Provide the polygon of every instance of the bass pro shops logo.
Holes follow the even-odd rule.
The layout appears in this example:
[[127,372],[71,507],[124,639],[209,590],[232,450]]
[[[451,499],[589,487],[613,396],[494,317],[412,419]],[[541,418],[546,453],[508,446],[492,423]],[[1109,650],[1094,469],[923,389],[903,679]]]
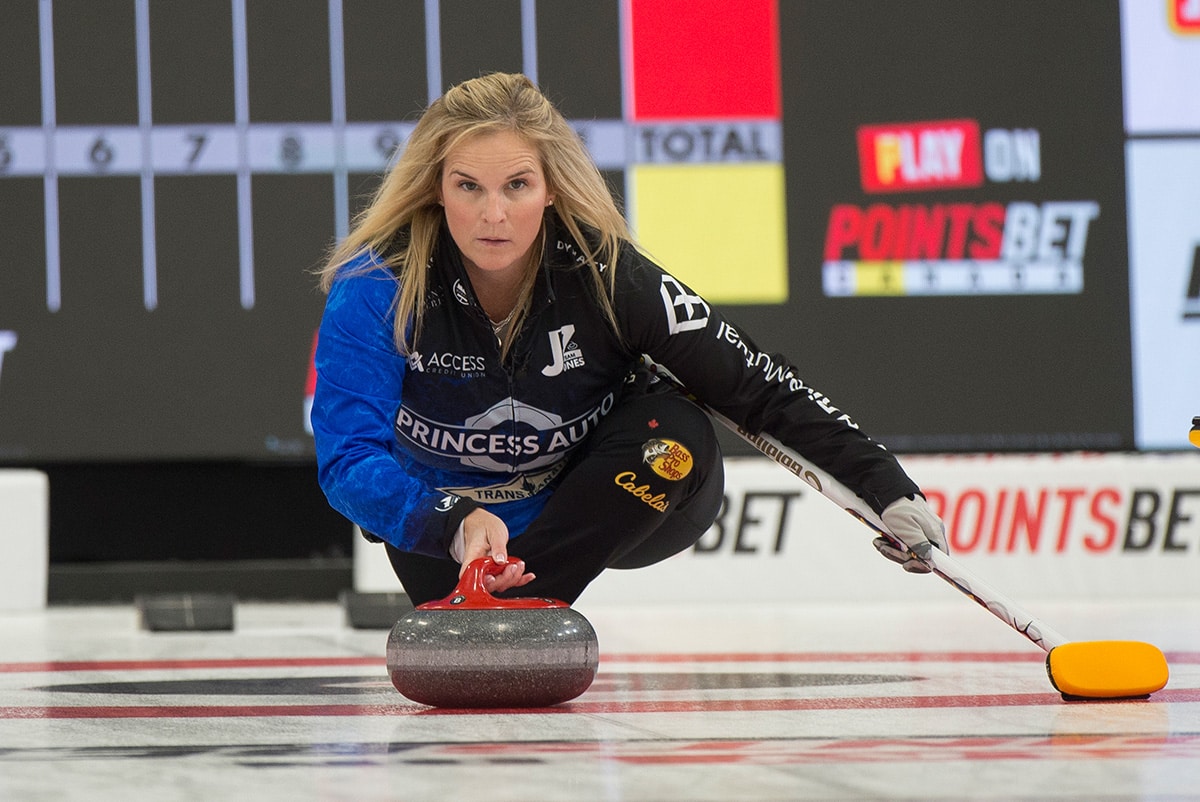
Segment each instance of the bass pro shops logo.
[[691,472],[694,462],[692,455],[688,449],[676,441],[668,439],[651,439],[643,444],[642,449],[643,462],[651,467],[656,474],[671,481],[677,481],[683,479]]

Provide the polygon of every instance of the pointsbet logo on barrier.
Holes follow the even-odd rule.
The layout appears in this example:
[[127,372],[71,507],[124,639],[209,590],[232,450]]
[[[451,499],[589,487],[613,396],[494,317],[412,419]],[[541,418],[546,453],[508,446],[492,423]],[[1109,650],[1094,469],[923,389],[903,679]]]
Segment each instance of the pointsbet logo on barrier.
[[[1195,561],[1200,555],[1200,454],[1193,452],[1164,454],[1110,454],[910,456],[903,461],[946,523],[952,555],[1014,598],[1034,600],[1128,600],[1195,597]],[[881,558],[870,545],[872,532],[817,493],[764,458],[726,459],[726,497],[720,516],[693,550],[642,571],[606,572],[587,592],[580,602],[711,600],[711,588],[729,584],[758,601],[849,602],[957,601],[944,582],[908,575]]]
[[[1111,454],[908,456],[904,464],[947,524],[952,555],[1016,600],[1115,601],[1195,597],[1195,562],[1200,556],[1200,452]],[[713,588],[736,587],[739,600],[767,602],[960,602],[956,592],[938,579],[907,574],[879,556],[870,543],[875,533],[766,457],[727,458],[725,501],[717,520],[693,548],[645,570],[604,572],[584,593],[579,604],[634,604],[644,602],[720,602]],[[377,546],[355,537],[354,587],[362,592],[398,590],[398,583]],[[511,544],[511,553],[519,555],[519,536]]]

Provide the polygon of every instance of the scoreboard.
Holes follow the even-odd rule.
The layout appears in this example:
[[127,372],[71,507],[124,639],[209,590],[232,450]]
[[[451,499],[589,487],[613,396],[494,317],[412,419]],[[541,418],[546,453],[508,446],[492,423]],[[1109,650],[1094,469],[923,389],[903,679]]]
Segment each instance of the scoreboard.
[[[1200,127],[1188,120],[1149,130],[1128,122],[1148,90],[1132,95],[1133,60],[1164,48],[1121,46],[1135,25],[1158,25],[1174,41],[1191,36],[1188,3],[1055,0],[1019,6],[928,0],[828,3],[815,0],[290,0],[16,0],[6,5],[0,42],[0,462],[190,459],[307,460],[313,455],[305,408],[313,336],[324,304],[313,275],[406,141],[422,108],[452,84],[490,70],[526,72],[557,103],[589,148],[647,251],[738,323],[762,348],[786,354],[814,384],[896,451],[937,451],[1172,448],[1172,440],[1137,422],[1156,390],[1140,351],[1138,249],[1129,225],[1164,219],[1128,205],[1126,161],[1173,180],[1155,154],[1165,138],[1189,165]],[[1127,181],[1150,205],[1163,197],[1146,173]],[[1169,335],[1190,338],[1199,323]]]

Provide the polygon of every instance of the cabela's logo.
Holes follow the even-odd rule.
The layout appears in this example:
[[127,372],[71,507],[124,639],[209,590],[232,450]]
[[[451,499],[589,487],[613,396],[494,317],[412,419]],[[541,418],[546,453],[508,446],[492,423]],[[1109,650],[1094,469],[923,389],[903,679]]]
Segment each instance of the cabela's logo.
[[614,477],[615,484],[642,501],[652,508],[660,512],[665,512],[670,503],[666,498],[664,493],[652,494],[649,484],[639,484],[636,474],[631,471],[623,471]]

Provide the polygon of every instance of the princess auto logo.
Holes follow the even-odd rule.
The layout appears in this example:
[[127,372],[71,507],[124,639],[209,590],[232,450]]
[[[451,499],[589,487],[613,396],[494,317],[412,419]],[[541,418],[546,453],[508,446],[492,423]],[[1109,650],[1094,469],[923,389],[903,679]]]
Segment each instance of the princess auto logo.
[[603,398],[597,407],[571,420],[565,420],[560,416],[509,397],[498,402],[482,412],[467,417],[460,423],[436,420],[402,406],[397,415],[395,429],[397,437],[426,452],[451,461],[464,468],[503,472],[538,470],[553,464],[581,443],[613,406],[616,397],[610,393]]
[[710,309],[707,303],[697,295],[693,294],[672,276],[664,274],[661,281],[660,292],[665,308],[669,334],[673,335],[682,332],[703,329],[707,326]]

